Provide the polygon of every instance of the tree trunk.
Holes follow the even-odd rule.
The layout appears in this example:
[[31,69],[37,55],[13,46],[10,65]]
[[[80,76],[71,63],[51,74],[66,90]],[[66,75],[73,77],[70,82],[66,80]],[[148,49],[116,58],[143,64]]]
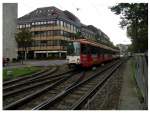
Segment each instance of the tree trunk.
[[26,47],[25,48],[25,62],[27,59],[27,55],[28,51]]
[[21,53],[21,64],[23,64],[23,50]]
[[25,62],[27,59],[27,52],[25,50]]

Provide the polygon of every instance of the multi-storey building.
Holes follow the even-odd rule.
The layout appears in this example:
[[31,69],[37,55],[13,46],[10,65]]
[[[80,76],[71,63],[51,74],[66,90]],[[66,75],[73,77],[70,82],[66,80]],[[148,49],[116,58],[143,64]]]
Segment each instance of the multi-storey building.
[[[18,19],[18,25],[17,27],[19,32],[21,30],[19,29],[25,28],[30,30],[32,34],[32,37],[33,41],[31,47],[28,47],[28,58],[32,58],[57,57],[65,57],[66,55],[66,49],[67,43],[68,41],[76,38],[76,34],[77,32],[81,32],[82,36],[82,38],[87,38],[95,41],[97,33],[105,34],[99,30],[95,27],[91,25],[87,26],[83,24],[81,24],[79,19],[74,15],[68,11],[63,11],[55,7],[45,7],[43,8],[38,8],[35,10]],[[22,48],[19,47],[18,49],[18,53],[19,55],[22,51]],[[103,40],[108,37],[104,37],[101,35],[97,35]]]
[[89,27],[83,24],[81,26],[81,32],[83,37],[91,40],[95,40],[96,33],[96,29],[95,31],[90,29]]
[[[58,56],[62,57],[66,55],[66,42],[69,40],[74,38],[75,36],[74,34],[79,31],[80,25],[80,20],[68,11],[62,11],[58,9],[55,7],[46,7],[44,8],[39,8],[28,14],[18,19],[18,27],[17,25],[18,30],[25,28],[29,29],[32,33],[32,40],[33,38],[32,46],[28,48],[29,54],[28,52],[28,57],[33,58],[33,57],[37,58],[48,57],[53,57],[51,56],[58,57]],[[22,51],[21,47],[20,49],[19,47],[19,54],[21,50]]]

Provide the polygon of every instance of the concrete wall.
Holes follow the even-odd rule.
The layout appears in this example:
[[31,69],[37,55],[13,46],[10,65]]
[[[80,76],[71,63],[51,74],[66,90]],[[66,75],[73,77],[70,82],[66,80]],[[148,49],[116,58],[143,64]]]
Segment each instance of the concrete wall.
[[17,24],[18,10],[18,4],[16,3],[3,3],[3,58],[10,58],[8,59],[12,60],[12,58],[17,58],[17,44],[15,40],[15,36]]

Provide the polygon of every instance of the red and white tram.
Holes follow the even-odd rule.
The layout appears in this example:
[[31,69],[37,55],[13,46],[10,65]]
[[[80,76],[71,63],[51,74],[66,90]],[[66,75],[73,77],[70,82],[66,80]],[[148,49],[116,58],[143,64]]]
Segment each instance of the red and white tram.
[[68,64],[69,66],[74,65],[80,65],[82,67],[90,67],[97,64],[101,64],[101,63],[115,59],[119,57],[119,50],[115,49],[112,48],[105,45],[100,44],[93,41],[90,41],[86,39],[81,39],[77,40],[71,41],[68,43],[67,50],[67,56]]

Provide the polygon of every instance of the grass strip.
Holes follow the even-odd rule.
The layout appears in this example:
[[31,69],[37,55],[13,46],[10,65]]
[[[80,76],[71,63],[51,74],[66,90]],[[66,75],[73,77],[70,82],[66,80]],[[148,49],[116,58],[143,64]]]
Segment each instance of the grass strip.
[[42,69],[39,67],[32,66],[30,67],[24,67],[9,69],[3,69],[3,80],[13,79],[21,76],[24,76],[32,74]]

